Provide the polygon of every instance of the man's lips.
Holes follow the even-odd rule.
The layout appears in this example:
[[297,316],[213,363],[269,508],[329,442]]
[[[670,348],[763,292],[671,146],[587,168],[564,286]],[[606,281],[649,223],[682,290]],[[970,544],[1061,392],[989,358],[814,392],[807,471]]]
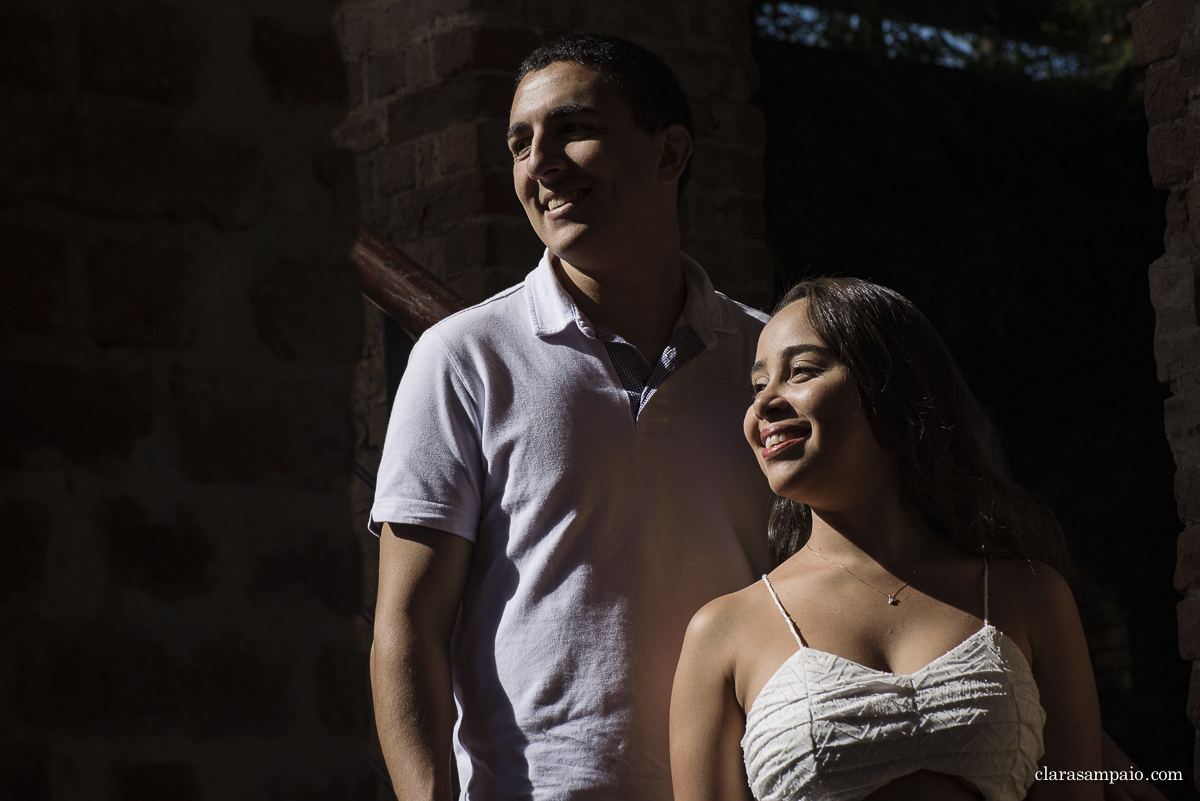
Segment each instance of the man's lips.
[[562,192],[557,192],[549,195],[541,200],[540,202],[547,215],[555,216],[555,212],[580,200],[587,195],[590,190],[585,188]]
[[759,431],[759,437],[764,447],[761,456],[764,460],[773,458],[788,448],[806,439],[812,428],[808,425],[793,423],[768,425]]

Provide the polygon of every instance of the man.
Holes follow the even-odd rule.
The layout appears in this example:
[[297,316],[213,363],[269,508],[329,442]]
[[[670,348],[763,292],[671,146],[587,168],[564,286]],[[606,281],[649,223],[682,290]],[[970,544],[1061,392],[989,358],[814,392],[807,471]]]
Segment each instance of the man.
[[372,678],[381,743],[400,799],[447,799],[455,699],[462,715],[453,737],[462,786],[469,799],[667,799],[671,796],[667,734],[670,687],[684,631],[692,614],[712,597],[744,587],[766,568],[764,528],[770,493],[740,433],[748,398],[744,385],[763,318],[714,292],[703,270],[680,252],[676,204],[692,150],[691,111],[676,77],[653,53],[620,39],[574,35],[540,48],[525,61],[513,102],[508,138],[513,157],[514,188],[547,252],[524,282],[435,326],[415,347],[396,400],[371,520],[383,532]]

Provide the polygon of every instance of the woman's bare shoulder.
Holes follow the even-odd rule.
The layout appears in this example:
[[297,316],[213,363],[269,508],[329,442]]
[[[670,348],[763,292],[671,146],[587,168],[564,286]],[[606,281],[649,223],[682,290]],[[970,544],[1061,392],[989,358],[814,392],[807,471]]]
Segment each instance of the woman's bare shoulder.
[[1024,632],[1031,645],[1053,636],[1065,626],[1077,625],[1078,613],[1072,589],[1064,577],[1051,566],[1037,560],[1018,558],[993,558],[991,564],[990,595],[995,609],[1018,630]]
[[762,597],[767,593],[758,581],[740,590],[717,598],[707,603],[694,614],[687,630],[687,639],[697,645],[713,648],[736,650],[752,627],[752,623],[762,614]]
[[1024,604],[1036,608],[1045,603],[1061,603],[1065,600],[1072,600],[1071,589],[1065,578],[1057,570],[1045,563],[1034,559],[1004,557],[991,559],[989,565],[991,573],[990,583],[994,587],[1001,587],[1014,597],[1022,600]]

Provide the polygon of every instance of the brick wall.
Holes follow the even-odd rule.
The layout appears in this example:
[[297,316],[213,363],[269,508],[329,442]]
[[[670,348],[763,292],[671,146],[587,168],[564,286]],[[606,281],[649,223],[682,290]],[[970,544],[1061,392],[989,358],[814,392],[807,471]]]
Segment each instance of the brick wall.
[[350,394],[361,343],[361,303],[345,257],[358,211],[352,160],[329,139],[347,109],[345,73],[326,0],[295,0],[286,5],[219,0],[201,5],[163,0],[94,0],[76,4],[16,0],[0,9],[0,103],[4,109],[0,176],[0,526],[6,549],[0,561],[0,797],[18,799],[345,799],[374,797],[375,785],[360,756],[371,727],[363,632],[355,622],[362,589],[358,546],[348,527],[352,442]]
[[[363,221],[474,303],[522,279],[543,252],[512,189],[511,158],[504,140],[517,65],[535,45],[555,35],[575,31],[608,33],[630,38],[656,51],[676,70],[693,103],[697,131],[692,175],[681,206],[682,247],[706,267],[717,289],[761,309],[773,301],[773,262],[763,239],[763,125],[761,113],[749,101],[758,81],[750,45],[749,4],[745,0],[655,3],[615,0],[603,3],[547,3],[536,0],[345,0],[338,16],[342,47],[347,61],[353,109],[335,134],[338,142],[356,154]],[[357,459],[371,471],[378,463],[386,425],[380,313],[370,308],[366,316],[367,340],[356,398]],[[355,489],[357,524],[364,524],[372,493],[365,486]],[[374,600],[369,544],[366,568],[369,603]]]
[[[1185,527],[1179,538],[1175,585],[1186,596],[1178,607],[1180,655],[1194,664],[1187,717],[1200,726],[1200,307],[1200,139],[1200,0],[1151,0],[1132,15],[1136,58],[1146,67],[1145,106],[1150,129],[1147,143],[1151,176],[1155,186],[1169,191],[1166,210],[1165,254],[1151,265],[1149,272],[1151,296],[1156,313],[1155,351],[1159,379],[1170,385],[1171,395],[1165,404],[1165,430],[1177,464],[1175,488],[1179,517]],[[1200,761],[1198,757],[1196,781],[1200,784]]]

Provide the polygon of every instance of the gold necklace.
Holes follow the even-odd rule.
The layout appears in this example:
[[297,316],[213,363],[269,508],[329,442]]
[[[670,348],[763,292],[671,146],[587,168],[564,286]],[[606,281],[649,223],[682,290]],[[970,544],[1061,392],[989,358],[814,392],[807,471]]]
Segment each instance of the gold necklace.
[[885,597],[888,604],[894,606],[899,605],[900,601],[896,596],[905,588],[908,586],[911,580],[915,575],[920,565],[920,559],[914,567],[907,580],[904,581],[901,586],[891,593],[887,593],[881,590],[859,577],[848,568],[841,564],[830,559],[819,552],[812,548],[810,544],[806,542],[805,547],[819,557],[831,564],[840,568],[865,586]]

